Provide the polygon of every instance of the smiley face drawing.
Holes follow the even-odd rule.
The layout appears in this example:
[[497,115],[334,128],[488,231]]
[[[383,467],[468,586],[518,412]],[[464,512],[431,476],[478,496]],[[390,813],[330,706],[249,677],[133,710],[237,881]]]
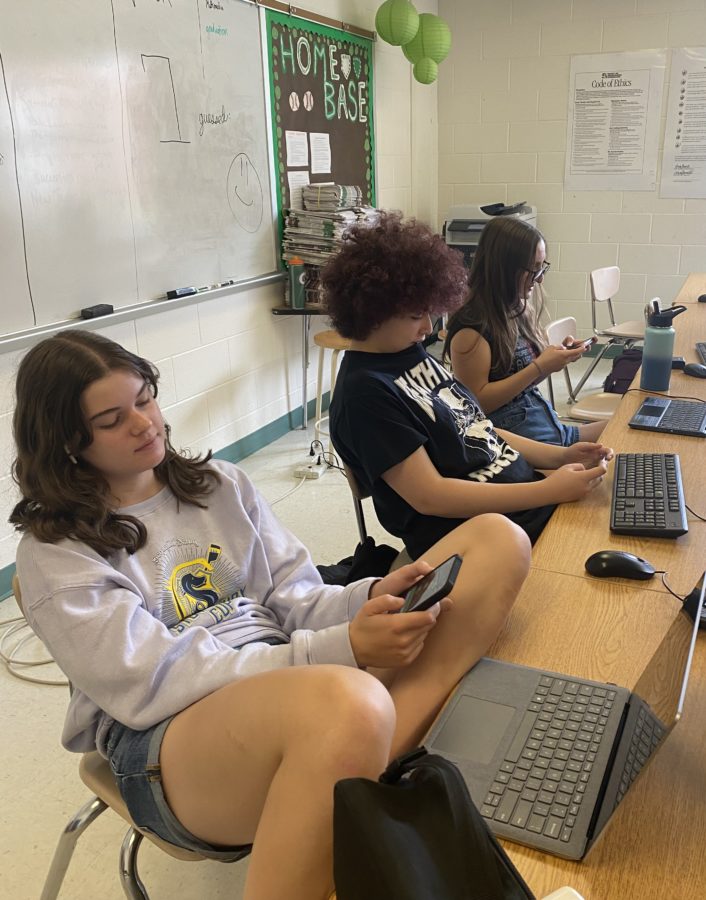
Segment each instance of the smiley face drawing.
[[246,153],[239,153],[232,161],[228,171],[227,180],[227,190],[228,200],[232,213],[239,225],[249,233],[257,232],[262,221],[264,207],[262,185],[258,174],[252,162]]

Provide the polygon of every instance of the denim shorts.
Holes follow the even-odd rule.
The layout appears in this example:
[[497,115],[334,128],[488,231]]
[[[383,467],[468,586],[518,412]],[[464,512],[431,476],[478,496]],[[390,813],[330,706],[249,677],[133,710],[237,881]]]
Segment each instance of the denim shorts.
[[489,415],[494,427],[503,429],[537,441],[568,446],[579,441],[579,431],[577,426],[564,424],[559,420],[555,411],[538,389],[532,388]]
[[123,799],[134,823],[140,830],[154,834],[168,843],[196,852],[205,857],[231,862],[246,856],[250,851],[251,845],[229,848],[209,845],[193,835],[181,824],[170,809],[162,788],[159,760],[160,747],[166,730],[171,721],[171,717],[145,731],[134,731],[117,722],[112,725],[108,733],[106,747],[109,762]]

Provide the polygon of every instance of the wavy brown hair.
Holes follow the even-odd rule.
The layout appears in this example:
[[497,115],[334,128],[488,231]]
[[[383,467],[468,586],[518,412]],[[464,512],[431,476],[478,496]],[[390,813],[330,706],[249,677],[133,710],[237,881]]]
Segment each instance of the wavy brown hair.
[[[53,543],[65,538],[84,542],[104,557],[123,549],[131,554],[144,545],[147,535],[145,526],[138,518],[116,512],[110,505],[110,488],[104,476],[78,455],[91,444],[92,434],[81,408],[81,395],[89,385],[116,370],[127,371],[141,377],[157,397],[159,372],[154,365],[101,335],[89,331],[67,330],[35,345],[22,360],[16,377],[16,406],[12,422],[17,454],[11,471],[22,495],[8,520],[21,532],[29,532],[42,542]],[[165,457],[154,470],[158,480],[170,488],[179,501],[205,507],[202,501],[220,479],[217,472],[208,466],[211,455],[193,458],[177,452],[170,443],[168,429],[165,425]],[[68,454],[78,460],[74,465]]]
[[415,219],[403,220],[401,214],[394,212],[381,212],[375,225],[357,225],[345,236],[342,248],[329,262],[322,272],[321,281],[325,291],[326,306],[334,328],[344,337],[364,341],[377,328],[391,318],[412,314],[438,314],[456,309],[467,297],[467,273],[461,253],[447,246],[443,239]]
[[537,246],[544,238],[538,229],[516,217],[496,217],[483,227],[469,275],[469,296],[467,301],[449,320],[443,354],[444,361],[449,359],[451,343],[456,333],[463,328],[472,328],[482,334],[491,345],[491,372],[503,378],[510,368],[519,334],[540,350],[546,343],[540,323],[544,307],[541,284],[535,284],[533,294],[539,295],[539,304],[518,297],[519,280],[526,272],[534,270]]

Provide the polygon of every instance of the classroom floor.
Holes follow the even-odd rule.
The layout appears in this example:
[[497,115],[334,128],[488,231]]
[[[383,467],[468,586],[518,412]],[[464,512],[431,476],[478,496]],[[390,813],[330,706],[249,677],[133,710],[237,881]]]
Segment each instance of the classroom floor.
[[[59,742],[68,690],[65,686],[40,685],[15,678],[0,664],[0,690],[5,753],[0,778],[3,805],[0,838],[0,867],[3,895],[14,900],[38,899],[58,837],[70,817],[90,796],[77,775],[78,757],[63,750]],[[303,462],[314,435],[311,422],[307,431],[293,431],[240,463],[283,521],[308,547],[316,564],[331,564],[352,553],[359,538],[351,496],[344,475],[332,469],[319,479],[298,484],[292,475],[293,467]],[[248,860],[228,865],[211,861],[188,864],[172,859],[145,840],[139,854],[140,875],[153,900],[178,897],[182,900],[236,900],[241,897]],[[120,900],[123,896],[118,877],[118,852],[126,827],[120,818],[107,809],[80,838],[60,895],[67,900]],[[379,526],[369,500],[364,501],[368,531],[378,543],[400,544]],[[584,390],[599,390],[611,364],[603,361]],[[11,599],[0,603],[0,625],[18,614],[15,602]],[[29,669],[31,675],[48,679],[61,677],[53,665]],[[565,412],[563,378],[555,378],[558,411]],[[20,652],[21,659],[42,654],[33,638]],[[16,639],[11,635],[2,646],[3,655],[9,653]]]

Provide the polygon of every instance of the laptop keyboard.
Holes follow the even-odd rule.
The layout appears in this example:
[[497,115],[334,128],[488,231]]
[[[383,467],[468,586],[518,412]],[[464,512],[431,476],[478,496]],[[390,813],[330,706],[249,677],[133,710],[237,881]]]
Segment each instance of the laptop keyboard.
[[688,531],[682,486],[679,458],[677,454],[616,454],[610,520],[610,528],[614,533],[657,537],[677,537]]
[[696,346],[695,344],[697,354],[699,357],[702,364],[706,364],[706,342],[696,342]]
[[665,733],[665,729],[657,719],[647,713],[643,706],[639,712],[635,729],[632,736],[625,765],[617,792],[616,805],[621,802],[626,792],[661,740]]
[[659,423],[660,429],[678,429],[697,432],[701,431],[706,415],[706,404],[690,401],[671,400]]
[[588,685],[546,675],[540,677],[537,688],[523,720],[480,810],[485,819],[506,823],[565,842],[570,840],[616,694],[610,687]]

